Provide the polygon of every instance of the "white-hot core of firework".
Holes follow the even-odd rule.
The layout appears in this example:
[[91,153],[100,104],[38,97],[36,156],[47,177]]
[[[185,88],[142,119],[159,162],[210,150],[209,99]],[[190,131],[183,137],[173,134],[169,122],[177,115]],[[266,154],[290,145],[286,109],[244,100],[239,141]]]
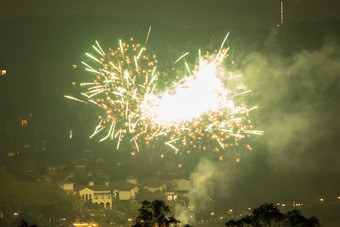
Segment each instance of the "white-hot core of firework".
[[227,99],[228,93],[221,80],[217,76],[218,72],[217,65],[213,63],[202,63],[198,70],[193,72],[193,75],[189,77],[173,91],[167,92],[158,97],[153,96],[145,98],[150,101],[149,105],[145,105],[147,112],[154,115],[152,121],[161,124],[176,124],[195,119],[210,111],[215,111],[222,107],[234,108],[234,105],[232,101]]

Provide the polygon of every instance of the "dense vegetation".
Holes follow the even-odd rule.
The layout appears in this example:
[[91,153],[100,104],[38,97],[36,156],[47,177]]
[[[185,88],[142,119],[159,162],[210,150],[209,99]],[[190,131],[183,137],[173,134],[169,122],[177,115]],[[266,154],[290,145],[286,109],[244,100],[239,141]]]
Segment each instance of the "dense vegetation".
[[224,224],[228,227],[280,227],[278,226],[287,227],[319,227],[320,225],[318,219],[313,216],[311,218],[307,218],[302,215],[300,210],[291,210],[285,214],[281,213],[277,207],[272,204],[268,204],[266,203],[253,210],[251,215],[247,215],[238,220],[231,220]]

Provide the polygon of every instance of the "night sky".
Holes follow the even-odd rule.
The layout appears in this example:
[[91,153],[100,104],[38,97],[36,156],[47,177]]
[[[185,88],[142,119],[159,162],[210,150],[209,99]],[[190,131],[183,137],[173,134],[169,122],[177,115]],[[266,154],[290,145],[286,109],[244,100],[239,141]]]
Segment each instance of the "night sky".
[[[105,0],[96,1],[86,0],[78,0],[70,1],[66,0],[54,1],[35,0],[31,1],[25,1],[17,0],[11,1],[5,0],[1,2],[0,19],[4,19],[16,16],[28,15],[43,16],[72,15],[107,15],[119,17],[130,17],[148,19],[154,22],[179,27],[185,26],[191,28],[209,29],[223,26],[227,24],[242,25],[265,26],[278,24],[280,20],[280,1],[276,0],[260,0],[256,1],[248,0],[214,0],[210,1],[198,0],[189,0],[183,1],[179,0],[169,1],[164,0],[160,1],[156,0],[129,0],[125,1]],[[339,18],[340,12],[340,3],[336,0],[290,0],[284,2],[284,19],[286,22],[310,20],[320,20],[332,18]]]
[[[8,116],[13,113],[19,114],[22,107],[26,112],[55,111],[60,105],[69,117],[74,107],[66,104],[62,100],[65,93],[72,94],[71,80],[80,80],[82,72],[65,67],[65,61],[78,64],[83,53],[88,50],[96,39],[102,40],[103,46],[108,47],[121,36],[132,36],[145,37],[148,27],[152,25],[150,43],[162,60],[162,50],[174,59],[186,52],[185,48],[196,50],[202,46],[218,48],[226,33],[231,31],[230,38],[231,56],[235,62],[235,72],[243,74],[242,83],[253,91],[247,98],[250,103],[260,107],[254,113],[254,124],[257,129],[264,131],[264,135],[250,137],[254,150],[248,153],[241,150],[227,152],[222,163],[203,155],[192,159],[196,162],[190,164],[190,157],[184,157],[183,165],[190,166],[191,170],[206,176],[203,180],[195,183],[196,187],[189,193],[190,201],[203,209],[210,204],[210,199],[202,198],[201,191],[208,185],[218,192],[214,202],[215,210],[235,207],[255,207],[265,202],[303,202],[309,206],[305,214],[318,217],[327,224],[327,213],[319,208],[320,198],[324,198],[339,211],[340,181],[340,142],[339,138],[340,84],[340,0],[294,0],[284,1],[284,24],[280,26],[280,1],[276,0],[129,0],[122,1],[62,0],[57,1],[35,0],[2,0],[0,8],[0,24],[2,29],[0,37],[0,68],[8,68],[8,81],[0,79],[1,92],[1,114]],[[61,19],[57,26],[44,29],[49,23],[53,24],[55,18]],[[91,18],[99,18],[100,24],[91,23]],[[340,223],[338,219],[325,227]],[[241,157],[240,163],[235,163],[235,157]],[[40,60],[47,64],[40,65]]]

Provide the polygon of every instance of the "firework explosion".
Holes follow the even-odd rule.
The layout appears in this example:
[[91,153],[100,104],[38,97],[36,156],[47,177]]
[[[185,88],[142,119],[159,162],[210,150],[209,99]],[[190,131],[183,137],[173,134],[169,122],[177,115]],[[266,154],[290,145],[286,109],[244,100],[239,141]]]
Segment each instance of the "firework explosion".
[[[235,104],[234,98],[249,91],[239,91],[227,86],[229,81],[238,77],[226,72],[223,66],[223,62],[227,57],[228,48],[223,48],[227,35],[224,40],[219,50],[215,56],[208,53],[203,57],[199,50],[199,62],[192,72],[185,61],[185,65],[188,73],[180,82],[174,82],[171,88],[162,93],[157,93],[157,80],[160,73],[156,71],[156,56],[151,54],[145,54],[146,48],[136,44],[119,42],[119,48],[105,53],[97,42],[93,47],[99,55],[99,59],[88,53],[86,54],[95,66],[82,62],[88,71],[95,73],[95,78],[92,82],[81,84],[88,87],[86,92],[80,94],[86,97],[87,101],[68,96],[64,97],[87,103],[91,102],[102,109],[104,114],[99,116],[99,122],[91,138],[100,132],[105,135],[99,140],[117,139],[117,149],[125,136],[139,152],[138,142],[142,142],[146,144],[160,142],[168,146],[177,154],[180,150],[189,153],[191,149],[198,150],[212,150],[217,153],[227,147],[237,145],[240,140],[252,134],[260,134],[264,132],[254,130],[248,113],[257,107],[247,108],[244,103]],[[175,61],[175,64],[185,57],[188,52]],[[251,151],[251,146],[245,145]]]
[[[250,92],[248,91],[237,92],[224,84],[240,76],[234,76],[230,73],[226,77],[226,73],[222,66],[223,61],[227,56],[228,48],[223,48],[224,43],[229,35],[227,35],[215,57],[207,53],[203,58],[199,52],[199,63],[192,72],[186,62],[185,63],[189,76],[185,77],[180,83],[174,83],[174,88],[167,91],[162,94],[150,94],[146,96],[142,104],[142,115],[156,125],[159,131],[153,134],[153,137],[162,137],[166,140],[165,144],[172,148],[176,153],[180,150],[190,153],[190,149],[199,150],[214,150],[217,154],[220,150],[230,146],[237,145],[240,140],[252,134],[262,134],[262,131],[254,130],[249,116],[249,112],[258,107],[247,108],[245,104],[236,105],[233,100],[237,96]],[[252,151],[250,144],[245,146]]]
[[87,100],[85,101],[68,95],[64,97],[85,103],[91,103],[102,109],[102,114],[98,115],[99,122],[90,138],[98,134],[104,135],[99,141],[103,141],[109,139],[117,139],[117,150],[124,137],[133,142],[136,149],[139,150],[138,145],[138,141],[140,132],[146,132],[147,125],[140,121],[140,117],[139,104],[145,95],[149,95],[153,93],[156,86],[155,82],[159,74],[156,71],[156,65],[157,61],[156,56],[146,52],[146,48],[138,44],[132,44],[133,38],[130,39],[131,43],[126,43],[119,40],[119,46],[116,50],[110,49],[106,54],[102,49],[98,42],[93,47],[99,57],[94,56],[88,53],[85,54],[89,58],[89,62],[82,62],[86,70],[94,73],[95,77],[93,81],[85,83],[81,83],[81,86],[87,87],[86,92],[81,93]]

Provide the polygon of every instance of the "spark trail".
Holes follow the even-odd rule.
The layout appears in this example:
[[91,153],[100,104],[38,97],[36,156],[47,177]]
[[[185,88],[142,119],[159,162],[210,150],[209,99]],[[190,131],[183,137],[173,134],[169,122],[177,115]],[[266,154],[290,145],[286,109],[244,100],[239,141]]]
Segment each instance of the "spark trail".
[[[165,153],[169,151],[190,153],[194,150],[208,150],[216,152],[217,154],[231,146],[238,145],[240,141],[252,134],[261,135],[264,131],[254,130],[250,117],[250,112],[258,107],[249,108],[243,103],[235,100],[239,96],[247,94],[249,90],[241,90],[233,86],[231,82],[242,75],[233,76],[231,72],[227,72],[224,66],[224,62],[228,55],[229,48],[223,48],[228,36],[227,35],[216,55],[211,55],[207,52],[203,57],[200,50],[198,64],[192,67],[184,60],[186,73],[178,75],[184,78],[178,82],[174,82],[171,87],[162,93],[158,92],[158,78],[160,73],[156,71],[156,56],[148,52],[144,46],[132,43],[133,39],[126,43],[120,40],[117,48],[104,52],[98,42],[93,47],[97,55],[86,53],[88,61],[82,63],[87,71],[93,73],[94,79],[89,82],[81,83],[87,89],[81,93],[82,99],[69,96],[64,97],[72,100],[93,105],[100,109],[98,116],[98,123],[90,137],[100,137],[99,141],[116,140],[118,149],[123,140],[130,142],[135,150],[139,151],[140,147],[139,143],[150,145],[155,149],[160,143],[167,147],[161,155],[162,159]],[[189,54],[188,51],[172,64],[177,64]],[[145,44],[147,42],[151,28],[150,26]],[[247,149],[252,150],[251,146],[247,144]]]
[[[160,131],[149,136],[153,137],[160,136],[164,138],[164,143],[177,153],[180,151],[192,152],[189,150],[212,150],[217,153],[221,150],[231,146],[238,145],[238,142],[251,134],[261,134],[264,132],[257,130],[253,130],[253,126],[249,116],[250,111],[257,108],[255,107],[249,108],[243,103],[236,104],[233,99],[251,91],[240,91],[234,87],[228,86],[230,81],[239,77],[226,72],[223,66],[223,62],[227,58],[228,48],[223,47],[227,39],[228,34],[223,41],[221,47],[214,57],[208,53],[203,58],[199,49],[199,63],[193,67],[192,72],[187,62],[184,62],[188,75],[179,83],[175,81],[173,88],[168,90],[161,94],[148,94],[143,101],[142,106],[142,117],[152,122],[156,127]],[[176,60],[174,64],[178,63],[188,52]],[[251,146],[247,144],[246,147],[251,150]]]
[[140,120],[140,115],[139,104],[145,95],[150,95],[155,91],[157,78],[159,74],[156,70],[156,65],[157,61],[156,56],[148,52],[144,46],[132,43],[133,39],[132,37],[129,43],[123,42],[119,39],[119,45],[117,49],[110,49],[105,53],[98,42],[92,46],[95,51],[95,55],[91,53],[85,53],[89,60],[82,62],[86,70],[94,74],[91,82],[80,83],[86,90],[80,94],[85,98],[81,99],[65,95],[66,98],[85,103],[89,103],[93,104],[100,109],[98,116],[98,123],[93,133],[90,138],[101,135],[99,141],[101,142],[108,139],[117,140],[117,150],[125,136],[131,141],[135,149],[139,150],[138,142],[142,131],[146,131],[148,126],[146,123]]

